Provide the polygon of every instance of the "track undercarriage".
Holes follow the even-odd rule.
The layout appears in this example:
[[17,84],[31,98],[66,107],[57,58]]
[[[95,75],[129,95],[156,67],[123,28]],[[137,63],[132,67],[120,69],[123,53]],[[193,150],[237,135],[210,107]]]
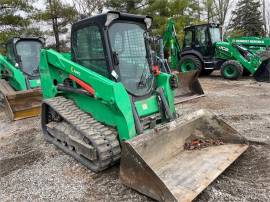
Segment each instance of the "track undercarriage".
[[51,142],[64,151],[72,156],[90,169],[97,172],[105,169],[116,163],[120,158],[121,149],[119,143],[116,130],[97,121],[88,114],[80,110],[74,103],[74,102],[63,97],[57,97],[44,101],[42,107],[43,113],[42,122],[42,126],[46,139]]

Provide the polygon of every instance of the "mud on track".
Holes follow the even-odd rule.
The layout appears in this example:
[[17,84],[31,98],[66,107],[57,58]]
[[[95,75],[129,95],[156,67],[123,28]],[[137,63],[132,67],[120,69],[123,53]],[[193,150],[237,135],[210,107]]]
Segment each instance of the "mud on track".
[[[100,174],[95,174],[87,169],[43,139],[40,129],[40,122],[39,118],[33,118],[10,123],[2,112],[0,112],[0,201],[117,201],[150,201],[152,200],[122,185],[118,178],[119,167],[116,166]],[[208,97],[206,97],[177,106],[181,113],[186,113],[201,108],[205,108],[214,112],[224,119],[243,134],[250,142],[250,148],[221,175],[203,192],[195,199],[196,202],[207,201],[269,201],[270,195],[270,84],[264,83],[258,83],[251,79],[246,78],[240,81],[226,81],[216,76],[208,78],[201,78],[200,81]]]

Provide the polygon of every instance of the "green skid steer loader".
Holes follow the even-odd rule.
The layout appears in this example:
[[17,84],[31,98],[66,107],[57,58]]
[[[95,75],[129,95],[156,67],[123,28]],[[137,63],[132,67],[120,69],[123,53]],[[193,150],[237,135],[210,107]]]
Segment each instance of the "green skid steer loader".
[[44,38],[29,38],[17,37],[9,40],[5,46],[6,52],[6,56],[0,54],[0,102],[11,121],[12,120],[17,120],[30,117],[36,116],[40,114],[40,107],[42,98],[40,78],[39,77],[39,67],[38,69],[41,48],[44,46]]
[[121,181],[126,185],[148,196],[160,201],[191,201],[247,149],[248,145],[245,139],[235,130],[223,121],[209,112],[201,110],[181,117],[175,109],[174,100],[174,80],[171,74],[163,73],[152,66],[153,60],[149,44],[149,31],[153,19],[149,17],[111,11],[107,13],[80,20],[72,25],[71,36],[71,53],[70,58],[53,50],[42,50],[40,64],[41,80],[44,99],[42,105],[41,123],[44,135],[46,139],[93,171],[97,172],[106,169],[119,162],[121,157],[120,172]]

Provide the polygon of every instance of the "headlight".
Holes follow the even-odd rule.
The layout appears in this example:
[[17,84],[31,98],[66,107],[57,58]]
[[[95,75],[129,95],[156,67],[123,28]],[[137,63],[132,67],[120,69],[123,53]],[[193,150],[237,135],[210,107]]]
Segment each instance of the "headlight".
[[105,26],[109,26],[112,21],[120,17],[119,14],[120,13],[109,12],[107,13],[107,17],[106,21]]

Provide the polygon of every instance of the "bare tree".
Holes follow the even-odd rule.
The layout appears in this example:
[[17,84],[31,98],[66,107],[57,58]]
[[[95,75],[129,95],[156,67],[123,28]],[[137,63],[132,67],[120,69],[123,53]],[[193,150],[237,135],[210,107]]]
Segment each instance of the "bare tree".
[[214,0],[214,9],[216,13],[217,19],[221,25],[224,25],[225,20],[230,7],[232,4],[233,0]]
[[69,29],[70,24],[76,20],[78,16],[77,17],[77,12],[71,5],[60,2],[62,1],[54,0],[46,0],[46,9],[44,10],[39,10],[37,14],[36,13],[36,18],[38,21],[42,21],[47,23],[52,26],[52,34],[54,35],[55,41],[55,47],[57,51],[61,51],[60,50],[64,44],[60,39],[60,35],[63,35],[67,33]]
[[261,0],[262,4],[263,18],[265,33],[268,36],[270,36],[270,18],[269,20],[270,16],[270,6],[269,2],[268,5],[266,0]]
[[92,16],[93,14],[100,13],[102,12],[104,7],[105,1],[106,0],[73,0],[73,3],[77,10],[77,12],[83,15]]
[[205,8],[207,21],[208,23],[213,22],[214,22],[215,19],[214,18],[216,15],[214,8],[214,0],[204,0],[203,3]]

